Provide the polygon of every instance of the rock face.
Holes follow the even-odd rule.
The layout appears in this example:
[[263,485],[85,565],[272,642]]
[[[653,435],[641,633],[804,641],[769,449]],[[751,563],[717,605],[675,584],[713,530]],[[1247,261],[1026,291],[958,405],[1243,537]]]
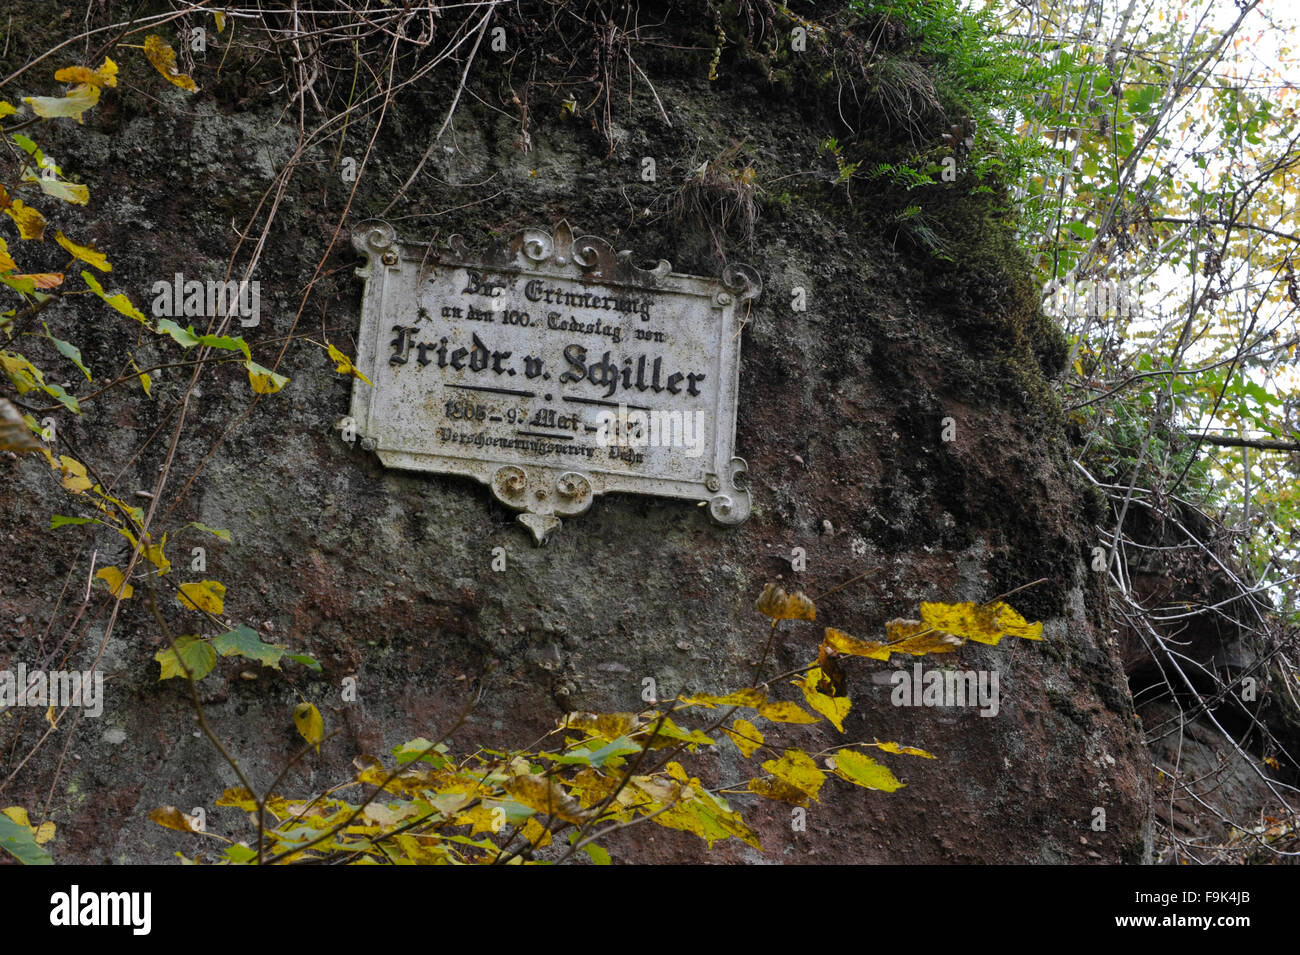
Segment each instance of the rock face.
[[[335,737],[288,772],[281,789],[304,796],[350,777],[352,757],[442,730],[478,695],[453,748],[529,745],[569,710],[639,710],[648,677],[663,698],[682,691],[724,691],[746,685],[768,632],[752,604],[769,580],[816,596],[868,571],[870,575],[818,601],[818,625],[782,626],[767,672],[782,673],[812,660],[823,623],[874,640],[890,618],[915,616],[920,600],[983,601],[1041,579],[1009,601],[1045,629],[1042,643],[969,644],[943,663],[999,674],[999,710],[892,706],[888,664],[862,659],[847,669],[854,706],[841,737],[824,725],[793,736],[812,751],[846,740],[899,740],[938,757],[891,764],[908,787],[892,794],[828,786],[797,833],[783,804],[738,798],[766,850],[641,830],[610,845],[616,861],[839,862],[1139,862],[1150,855],[1148,762],[1116,649],[1098,622],[1100,598],[1088,568],[1095,504],[1075,478],[1047,380],[1061,360],[1060,338],[1042,317],[997,196],[961,179],[933,197],[926,212],[947,240],[948,260],[911,246],[890,223],[884,186],[838,187],[819,142],[839,130],[834,86],[770,81],[741,59],[708,80],[708,54],[638,51],[635,89],[600,130],[557,95],[534,91],[523,152],[519,108],[503,113],[506,66],[486,58],[412,188],[387,209],[441,124],[460,75],[455,70],[394,101],[366,161],[375,115],[360,116],[345,137],[299,145],[295,113],[252,82],[260,66],[199,61],[197,96],[165,86],[143,61],[122,56],[123,83],[81,125],[40,126],[41,142],[92,188],[92,204],[67,221],[113,260],[112,284],[145,308],[156,280],[220,278],[259,202],[266,201],[238,254],[245,263],[272,202],[277,208],[260,254],[261,324],[242,331],[265,366],[285,347],[286,389],[255,401],[237,364],[206,368],[191,400],[159,510],[176,576],[225,582],[225,615],[322,662],[322,674],[288,662],[280,672],[227,658],[198,687],[209,724],[260,787],[270,783],[300,744],[289,714],[300,698],[316,702]],[[415,242],[461,233],[472,243],[561,220],[686,273],[719,275],[725,259],[753,265],[765,285],[744,332],[736,452],[748,460],[755,511],[744,525],[723,529],[689,502],[605,495],[541,546],[474,480],[390,471],[337,431],[351,388],[312,338],[354,354],[360,294],[347,228],[381,213]],[[81,620],[73,620],[91,559],[125,564],[126,541],[76,527],[47,530],[50,514],[82,513],[37,456],[0,460],[0,665],[101,662],[108,674],[105,709],[38,750],[0,796],[8,804],[50,804],[56,861],[146,862],[199,851],[193,839],[147,820],[155,806],[206,807],[209,830],[249,838],[245,814],[213,803],[237,778],[198,729],[183,680],[157,681],[161,632],[140,601],[127,601],[101,648],[112,601],[98,589]],[[150,400],[133,386],[116,387],[58,423],[74,449],[125,497],[155,488],[189,369],[161,369]],[[108,377],[132,324],[93,301],[62,305],[57,328],[75,329],[88,366]],[[6,744],[1,782],[41,735],[31,712],[0,717]],[[698,764],[722,782],[744,777],[741,756],[727,743]],[[25,74],[23,94],[50,93],[48,71]],[[177,360],[164,339],[144,346],[151,365]],[[228,544],[183,526],[193,520],[231,532]],[[722,219],[750,199],[758,213],[747,236],[743,215]],[[356,185],[339,177],[339,156],[358,161]],[[190,572],[188,553],[206,547],[206,572]],[[358,701],[341,700],[343,678],[356,677]],[[806,570],[791,570],[793,548],[806,552]],[[506,569],[491,569],[496,547],[505,548]]]

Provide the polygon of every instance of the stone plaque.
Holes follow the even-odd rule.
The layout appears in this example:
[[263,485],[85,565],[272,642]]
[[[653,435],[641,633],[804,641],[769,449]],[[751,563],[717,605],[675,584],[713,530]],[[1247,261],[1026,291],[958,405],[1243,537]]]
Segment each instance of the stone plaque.
[[372,220],[358,226],[352,243],[369,261],[356,272],[365,282],[356,365],[373,384],[355,381],[351,409],[357,433],[388,467],[470,476],[487,484],[542,544],[564,517],[584,512],[598,493],[627,492],[705,501],[714,520],[734,525],[748,518],[752,500],[743,480],[747,464],[733,454],[742,330],[762,283],[749,266],[731,265],[718,280],[674,273],[666,260],[644,270],[600,237],[574,234],[563,221],[551,232],[530,227],[476,255],[455,235],[441,252],[400,242],[391,224]]

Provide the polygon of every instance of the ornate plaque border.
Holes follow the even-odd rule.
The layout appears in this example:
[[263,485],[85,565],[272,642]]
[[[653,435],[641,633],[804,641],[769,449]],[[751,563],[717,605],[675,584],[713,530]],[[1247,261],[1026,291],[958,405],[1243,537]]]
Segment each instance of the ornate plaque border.
[[368,219],[353,230],[352,245],[368,259],[355,273],[365,280],[356,366],[373,382],[386,340],[385,304],[404,268],[417,268],[417,282],[439,269],[461,267],[673,293],[708,296],[716,323],[717,353],[708,357],[719,382],[713,448],[705,455],[710,464],[703,480],[676,479],[534,463],[506,464],[496,461],[385,446],[373,437],[381,432],[372,418],[371,385],[354,381],[350,413],[365,450],[374,450],[385,467],[468,476],[488,485],[498,501],[519,512],[518,518],[541,545],[560,524],[560,519],[586,512],[596,494],[624,492],[707,502],[710,516],[722,525],[736,525],[749,518],[752,496],[744,481],[748,464],[734,453],[740,358],[740,335],[749,317],[737,309],[761,295],[761,279],[751,266],[729,264],[718,280],[676,273],[664,259],[648,270],[634,265],[631,251],[619,251],[598,235],[576,235],[564,220],[552,231],[526,227],[506,241],[496,241],[481,255],[473,255],[460,235],[449,236],[446,252],[401,242],[391,223]]

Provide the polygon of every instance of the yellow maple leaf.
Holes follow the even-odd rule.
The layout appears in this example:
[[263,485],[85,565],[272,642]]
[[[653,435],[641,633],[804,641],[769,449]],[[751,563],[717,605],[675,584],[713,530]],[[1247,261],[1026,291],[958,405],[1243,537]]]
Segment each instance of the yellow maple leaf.
[[144,550],[145,557],[158,569],[159,576],[165,575],[169,572],[171,564],[164,554],[163,549],[167,540],[167,534],[164,533],[159,544],[148,544]]
[[249,360],[244,363],[248,371],[252,390],[258,394],[274,394],[283,389],[290,379]]
[[930,759],[936,759],[934,755],[924,750],[918,748],[907,746],[902,746],[896,742],[889,742],[866,744],[875,746],[883,751],[898,754],[904,754],[917,756]]
[[100,569],[95,576],[106,581],[113,596],[128,600],[133,594],[134,587],[126,582],[123,574],[117,567],[109,565]]
[[61,455],[59,459],[62,476],[61,484],[66,489],[74,493],[80,493],[91,488],[94,484],[87,475],[86,466],[66,455]]
[[346,374],[351,374],[368,384],[373,385],[369,378],[357,369],[348,356],[338,349],[332,344],[327,342],[329,356],[336,364],[336,372]]
[[704,706],[710,708],[714,708],[718,706],[736,706],[752,708],[756,708],[766,703],[767,697],[765,693],[756,689],[748,688],[725,695],[699,694],[683,698],[679,701],[686,706]]
[[105,57],[103,64],[97,70],[81,66],[66,67],[57,71],[54,77],[56,81],[70,83],[91,85],[97,87],[115,87],[118,68],[111,58]]
[[786,750],[779,759],[766,761],[761,764],[764,769],[778,779],[814,800],[818,799],[818,793],[825,780],[825,773],[820,769],[809,755],[800,750]]
[[193,582],[180,585],[177,598],[183,607],[205,611],[214,614],[221,614],[223,610],[223,601],[226,588],[221,582],[213,580],[206,580],[199,582]]
[[983,605],[968,602],[953,604],[924,601],[921,605],[921,620],[932,629],[985,644],[996,645],[1004,635],[1012,635],[1035,640],[1041,639],[1042,623],[1030,624],[1016,611],[1001,601]]
[[810,724],[819,722],[818,717],[809,714],[795,703],[786,701],[775,701],[764,704],[757,709],[759,715],[773,722],[800,724]]
[[892,773],[889,769],[869,757],[850,749],[840,749],[834,753],[832,759],[836,775],[864,788],[892,792],[904,786]]
[[746,758],[750,757],[765,741],[763,734],[749,721],[742,719],[736,719],[730,728],[724,728],[728,736]]
[[861,641],[844,632],[831,628],[825,628],[823,643],[841,654],[859,656],[888,661],[890,651],[877,641]]
[[834,696],[820,692],[817,688],[823,677],[820,667],[812,667],[802,679],[792,681],[795,685],[800,687],[810,707],[827,718],[840,732],[844,732],[843,721],[851,708],[851,700],[846,696]]
[[46,223],[44,216],[40,211],[27,205],[21,199],[14,199],[4,210],[16,224],[21,238],[25,240],[33,239],[43,240]]
[[113,269],[106,257],[91,246],[82,246],[70,240],[59,230],[55,236],[56,242],[76,258],[89,264],[103,272],[109,272]]
[[192,78],[178,71],[175,53],[167,42],[159,35],[150,35],[145,39],[144,50],[146,56],[159,73],[174,85],[191,92],[197,92],[198,88]]

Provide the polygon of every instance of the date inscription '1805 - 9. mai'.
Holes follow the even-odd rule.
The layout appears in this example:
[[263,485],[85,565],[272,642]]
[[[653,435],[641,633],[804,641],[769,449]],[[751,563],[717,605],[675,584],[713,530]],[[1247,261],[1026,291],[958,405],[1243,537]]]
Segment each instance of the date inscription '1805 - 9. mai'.
[[566,517],[586,510],[597,493],[632,492],[705,501],[718,522],[737,524],[750,514],[750,493],[743,483],[746,463],[733,452],[738,388],[740,334],[762,285],[752,268],[732,264],[718,280],[673,273],[667,261],[645,270],[598,236],[577,236],[562,222],[552,232],[528,228],[474,256],[455,235],[441,253],[401,243],[390,224],[368,220],[355,231],[352,242],[369,260],[356,274],[366,279],[356,365],[372,383],[355,382],[350,414],[364,447],[375,450],[386,466],[471,476],[488,484],[497,498],[515,510],[540,544]]

